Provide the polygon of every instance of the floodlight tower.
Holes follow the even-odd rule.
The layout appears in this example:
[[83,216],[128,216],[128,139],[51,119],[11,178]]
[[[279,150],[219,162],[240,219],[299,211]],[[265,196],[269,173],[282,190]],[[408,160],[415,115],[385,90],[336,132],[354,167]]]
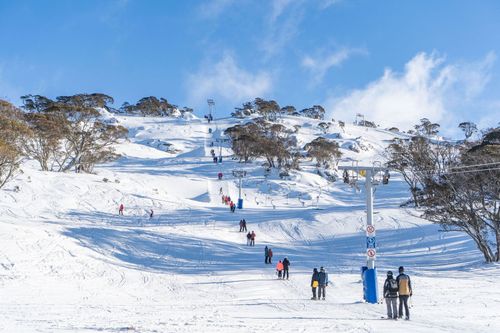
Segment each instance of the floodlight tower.
[[237,207],[238,209],[242,209],[243,207],[243,200],[241,196],[242,184],[242,177],[243,179],[246,175],[246,171],[240,170],[233,170],[232,173],[234,177],[239,179],[239,184],[238,189],[239,187],[239,195]]
[[213,99],[207,99],[208,106],[209,110],[209,114],[208,116],[210,120],[211,121],[212,121],[215,114],[215,103]]

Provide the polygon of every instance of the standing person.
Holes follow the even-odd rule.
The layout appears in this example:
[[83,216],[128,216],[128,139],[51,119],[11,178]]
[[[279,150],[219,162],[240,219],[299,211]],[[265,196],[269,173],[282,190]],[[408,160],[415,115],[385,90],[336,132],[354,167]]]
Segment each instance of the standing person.
[[384,283],[383,292],[387,307],[387,319],[396,319],[397,321],[398,315],[397,304],[398,292],[399,288],[396,279],[394,279],[392,270],[387,272],[387,277]]
[[403,310],[403,304],[405,309],[405,320],[409,320],[410,316],[408,304],[408,300],[412,295],[412,289],[411,284],[410,277],[404,273],[404,267],[400,265],[399,270],[399,274],[397,278],[396,278],[398,286],[399,298],[399,318],[402,318]]
[[290,261],[289,261],[286,256],[283,261],[284,270],[283,271],[283,279],[285,278],[285,274],[288,281],[289,277],[289,271]]
[[220,195],[224,194],[223,193],[223,189],[224,188],[220,187],[219,192]]
[[251,234],[251,239],[250,244],[251,246],[255,246],[255,239],[256,235],[254,231],[252,231]]
[[251,245],[251,237],[252,237],[250,232],[248,232],[246,238],[247,236],[247,245]]
[[243,220],[240,220],[239,224],[240,230],[239,228],[239,232],[242,232],[243,230]]
[[317,288],[319,284],[319,273],[317,269],[318,268],[314,268],[311,280],[311,285],[313,297],[312,296],[311,300],[316,300],[316,294]]
[[268,255],[268,263],[271,264],[272,264],[272,262],[273,252],[271,248],[269,248]]
[[281,279],[282,278],[283,264],[280,259],[280,261],[277,263],[276,268],[278,276],[278,279]]
[[245,219],[241,220],[243,221],[243,231],[245,231],[246,233],[247,229],[246,224],[246,220]]
[[320,267],[320,271],[318,275],[318,283],[319,287],[318,294],[318,299],[320,299],[325,300],[326,294],[326,288],[328,285],[328,274],[325,270],[324,267]]
[[264,252],[265,256],[265,264],[268,264],[269,258],[269,251],[268,246],[265,246]]
[[119,215],[123,215],[124,210],[124,206],[122,202],[119,207]]
[[151,208],[149,215],[150,219],[152,219],[154,214],[153,208],[152,210]]

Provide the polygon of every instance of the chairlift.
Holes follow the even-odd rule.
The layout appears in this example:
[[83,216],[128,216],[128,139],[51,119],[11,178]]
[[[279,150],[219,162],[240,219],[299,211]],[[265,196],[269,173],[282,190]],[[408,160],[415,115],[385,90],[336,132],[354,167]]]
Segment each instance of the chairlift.
[[381,162],[379,161],[374,161],[373,164],[372,173],[373,177],[372,182],[373,185],[378,185],[383,181],[381,171],[379,171],[382,166]]
[[390,175],[389,170],[385,170],[382,181],[383,185],[387,185],[389,183]]

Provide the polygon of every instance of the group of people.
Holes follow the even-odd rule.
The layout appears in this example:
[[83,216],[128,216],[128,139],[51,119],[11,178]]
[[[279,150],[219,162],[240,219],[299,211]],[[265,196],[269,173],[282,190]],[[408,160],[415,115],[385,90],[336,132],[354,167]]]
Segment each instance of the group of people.
[[[289,271],[290,261],[289,261],[286,256],[283,260],[284,261],[280,260],[279,261],[276,266],[277,276],[278,274],[278,279],[285,279],[285,275],[287,280],[289,279]],[[269,263],[271,263],[270,261],[269,259]]]
[[255,246],[255,241],[256,235],[254,231],[250,232],[248,232],[246,236],[247,238],[247,245],[251,246]]
[[206,115],[204,115],[204,118],[208,120],[207,121],[209,124],[212,120],[213,122],[213,116],[210,114]]
[[272,259],[273,253],[271,248],[270,248],[266,245],[264,250],[265,256],[265,264],[270,264],[272,263]]
[[[384,283],[383,293],[387,307],[387,319],[397,319],[403,317],[403,305],[405,312],[405,319],[409,321],[410,317],[408,302],[409,299],[412,295],[412,289],[410,277],[404,273],[404,267],[400,266],[398,270],[399,274],[395,279],[392,271],[387,271],[387,277]],[[399,309],[397,309],[397,300],[399,297]]]
[[[311,280],[312,295],[314,295],[310,298],[313,300],[318,300],[320,299],[325,300],[326,296],[326,286],[327,288],[329,282],[328,279],[328,274],[325,270],[324,267],[320,267],[319,273],[317,268],[314,268]],[[318,290],[318,295],[317,293]]]
[[241,232],[246,232],[247,230],[246,221],[245,219],[241,219],[239,223],[240,230],[238,231]]
[[230,211],[234,213],[236,208],[236,206],[233,201],[232,201],[230,196],[222,195],[222,203],[226,204],[224,205],[229,205]]

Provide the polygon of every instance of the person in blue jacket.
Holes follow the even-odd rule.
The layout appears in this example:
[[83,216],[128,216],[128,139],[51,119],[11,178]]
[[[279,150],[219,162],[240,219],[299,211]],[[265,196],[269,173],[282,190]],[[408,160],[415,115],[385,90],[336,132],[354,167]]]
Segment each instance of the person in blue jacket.
[[318,293],[318,299],[320,299],[325,300],[326,294],[326,288],[328,285],[328,274],[323,267],[320,267],[320,271],[318,275],[319,288]]

